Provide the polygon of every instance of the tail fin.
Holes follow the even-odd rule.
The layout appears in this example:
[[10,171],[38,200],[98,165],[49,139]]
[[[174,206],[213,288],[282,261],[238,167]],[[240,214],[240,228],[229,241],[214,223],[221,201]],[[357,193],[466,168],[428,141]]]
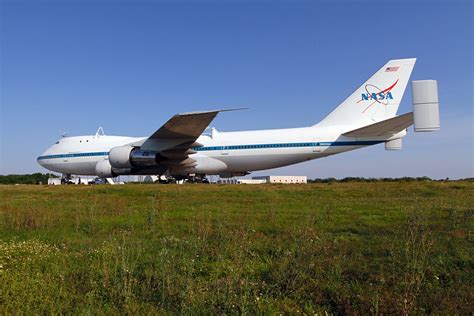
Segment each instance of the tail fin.
[[416,58],[408,59],[391,60],[388,62],[366,81],[363,85],[358,88],[344,101],[317,125],[322,126],[344,125],[357,126],[361,127],[394,117],[396,114],[415,63]]

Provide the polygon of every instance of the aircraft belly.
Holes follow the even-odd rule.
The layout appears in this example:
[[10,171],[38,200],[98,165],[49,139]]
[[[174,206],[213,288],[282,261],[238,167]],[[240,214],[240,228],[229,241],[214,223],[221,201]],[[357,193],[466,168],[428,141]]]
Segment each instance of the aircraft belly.
[[224,155],[217,151],[208,156],[221,160],[228,166],[227,171],[234,172],[255,171],[282,167],[310,160],[324,157],[347,151],[352,150],[366,146],[329,146],[327,147],[321,147],[316,150],[314,148],[297,150],[297,151],[289,149],[267,150],[243,150],[229,151]]
[[104,159],[95,159],[93,160],[82,157],[75,157],[77,158],[61,159],[57,161],[59,159],[51,159],[51,161],[44,161],[43,164],[44,167],[52,171],[66,174],[83,175],[96,175],[95,171],[95,167],[98,161],[102,160]]
[[239,154],[217,157],[215,157],[228,165],[228,171],[235,172],[248,171],[252,171],[276,168],[294,164],[318,158],[322,155],[320,153],[310,152],[304,153],[279,153]]

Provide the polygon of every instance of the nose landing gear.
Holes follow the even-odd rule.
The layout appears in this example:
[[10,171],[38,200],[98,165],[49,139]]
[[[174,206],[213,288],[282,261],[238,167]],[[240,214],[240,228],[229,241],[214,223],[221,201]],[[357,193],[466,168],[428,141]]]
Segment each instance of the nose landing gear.
[[72,179],[72,178],[71,174],[62,174],[61,180],[61,184],[73,184]]

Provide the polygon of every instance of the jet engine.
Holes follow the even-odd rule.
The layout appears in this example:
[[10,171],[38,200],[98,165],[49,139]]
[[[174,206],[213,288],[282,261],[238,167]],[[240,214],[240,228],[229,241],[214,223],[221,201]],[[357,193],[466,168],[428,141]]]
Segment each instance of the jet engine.
[[123,168],[121,169],[112,167],[109,161],[110,160],[102,160],[97,163],[95,169],[96,175],[101,178],[108,178],[115,177],[121,175],[127,175],[131,174],[131,169],[127,168]]
[[123,168],[142,167],[149,167],[156,166],[160,162],[167,158],[163,157],[156,152],[150,151],[144,151],[136,147],[128,146],[119,146],[111,149],[109,153],[109,157],[110,165],[114,168],[125,169]]
[[104,174],[116,173],[116,171],[123,172],[122,170],[131,170],[130,173],[137,174],[151,172],[164,172],[168,170],[170,174],[174,175],[193,174],[218,174],[223,171],[227,170],[227,165],[220,160],[196,154],[188,158],[189,151],[176,153],[171,151],[165,151],[161,153],[150,151],[142,150],[138,147],[126,146],[119,146],[111,149],[109,153],[109,166],[101,165],[96,168],[100,167],[105,169],[97,170],[97,174],[101,172]]

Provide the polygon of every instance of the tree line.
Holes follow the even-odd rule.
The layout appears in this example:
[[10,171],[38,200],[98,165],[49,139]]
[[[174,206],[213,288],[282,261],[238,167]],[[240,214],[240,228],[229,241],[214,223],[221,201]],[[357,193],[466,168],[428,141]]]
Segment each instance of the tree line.
[[48,182],[48,178],[55,178],[59,177],[53,174],[45,173],[47,174],[38,173],[34,173],[32,174],[18,174],[0,175],[0,184],[47,184]]

